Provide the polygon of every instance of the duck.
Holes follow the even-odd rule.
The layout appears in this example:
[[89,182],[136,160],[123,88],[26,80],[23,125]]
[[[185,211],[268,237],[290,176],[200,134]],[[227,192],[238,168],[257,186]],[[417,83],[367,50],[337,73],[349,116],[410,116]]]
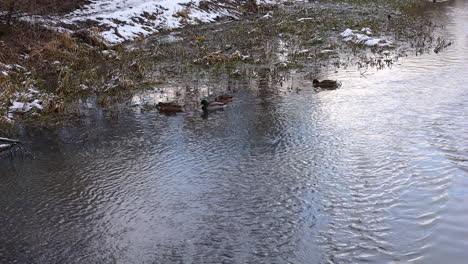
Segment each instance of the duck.
[[341,84],[336,81],[330,80],[325,80],[321,81],[321,82],[316,79],[313,80],[313,85],[314,87],[318,87],[324,89],[335,89],[339,87],[340,85]]
[[216,97],[215,101],[218,102],[226,103],[234,101],[233,100],[233,96],[225,94],[221,95],[217,97]]
[[212,111],[219,110],[224,108],[226,104],[222,102],[216,101],[209,102],[209,101],[205,99],[201,101],[202,106],[202,110],[205,111]]
[[173,102],[166,102],[168,103],[159,102],[156,106],[160,112],[170,113],[183,112],[183,107]]

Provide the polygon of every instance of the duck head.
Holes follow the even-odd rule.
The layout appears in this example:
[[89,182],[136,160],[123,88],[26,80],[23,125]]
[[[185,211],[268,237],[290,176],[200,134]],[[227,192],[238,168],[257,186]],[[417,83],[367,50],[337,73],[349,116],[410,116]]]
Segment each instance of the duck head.
[[202,105],[204,106],[208,106],[209,104],[209,102],[205,99],[204,98],[201,102]]
[[203,111],[207,111],[207,106],[208,108],[209,102],[205,99],[204,98],[201,102],[202,108]]
[[315,86],[320,83],[317,79],[314,79],[313,82],[314,87]]

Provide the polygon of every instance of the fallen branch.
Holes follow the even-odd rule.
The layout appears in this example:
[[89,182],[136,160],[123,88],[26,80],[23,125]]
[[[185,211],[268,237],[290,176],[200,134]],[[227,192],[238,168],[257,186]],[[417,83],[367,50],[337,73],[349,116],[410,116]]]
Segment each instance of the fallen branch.
[[14,144],[0,144],[0,152],[5,151],[10,149]]
[[13,143],[18,144],[16,143],[21,143],[20,141],[11,139],[5,138],[0,137],[0,143],[1,141],[6,142]]

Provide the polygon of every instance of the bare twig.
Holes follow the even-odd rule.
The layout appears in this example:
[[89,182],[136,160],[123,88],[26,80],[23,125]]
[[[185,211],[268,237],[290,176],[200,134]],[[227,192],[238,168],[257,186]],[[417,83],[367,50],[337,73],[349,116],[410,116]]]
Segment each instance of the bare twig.
[[16,143],[21,143],[20,141],[7,138],[4,138],[0,137],[0,141],[12,143],[18,144]]

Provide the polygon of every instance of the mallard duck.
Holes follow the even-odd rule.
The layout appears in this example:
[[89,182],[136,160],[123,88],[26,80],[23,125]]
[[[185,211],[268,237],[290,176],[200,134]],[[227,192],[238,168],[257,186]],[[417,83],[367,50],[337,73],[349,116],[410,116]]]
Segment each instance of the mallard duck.
[[201,101],[202,106],[202,110],[205,111],[210,111],[219,110],[224,108],[226,104],[222,102],[216,101],[209,102],[209,101],[205,99]]
[[316,79],[314,79],[313,82],[313,86],[325,89],[335,89],[339,87],[340,85],[337,81],[329,80],[325,80],[321,81],[321,82]]
[[232,102],[233,98],[233,96],[225,94],[218,96],[215,100],[216,102],[220,102],[225,103]]
[[159,102],[156,106],[160,112],[170,113],[183,112],[183,107],[173,102],[166,102],[168,103]]

